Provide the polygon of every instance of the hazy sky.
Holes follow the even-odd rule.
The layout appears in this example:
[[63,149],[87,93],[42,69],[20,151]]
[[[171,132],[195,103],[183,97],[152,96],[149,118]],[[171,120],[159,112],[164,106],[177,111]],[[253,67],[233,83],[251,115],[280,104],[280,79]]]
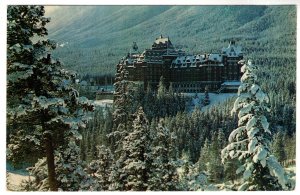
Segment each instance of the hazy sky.
[[45,6],[45,15],[51,15],[51,14],[53,11],[61,8],[61,6]]

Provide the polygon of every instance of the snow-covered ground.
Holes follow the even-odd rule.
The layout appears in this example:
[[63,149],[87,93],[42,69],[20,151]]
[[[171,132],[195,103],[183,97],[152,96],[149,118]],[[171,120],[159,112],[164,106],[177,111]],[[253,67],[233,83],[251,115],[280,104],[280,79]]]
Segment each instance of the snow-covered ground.
[[292,165],[286,168],[284,168],[286,173],[288,174],[290,179],[291,179],[291,183],[293,183],[295,187],[296,183],[296,165]]
[[103,107],[108,106],[112,106],[113,102],[114,101],[109,99],[105,99],[103,100],[96,100],[92,103],[96,104],[94,105],[97,106]]
[[192,99],[189,105],[188,104],[189,109],[187,110],[191,111],[196,107],[201,107],[201,110],[203,110],[207,109],[213,105],[215,105],[219,103],[221,103],[232,97],[237,97],[237,93],[222,93],[218,94],[214,93],[209,93],[209,96],[210,104],[206,106],[200,106],[202,101],[205,98],[204,93],[185,93],[182,95],[189,97],[193,98]]
[[[223,102],[232,97],[237,97],[237,93],[222,93],[218,94],[214,93],[209,93],[209,96],[210,104],[206,106],[201,106],[201,110],[207,109],[213,105]],[[187,97],[191,97],[191,101],[189,102],[188,103],[188,110],[191,111],[196,107],[199,106],[204,98],[204,93],[183,93],[183,95]],[[113,100],[109,99],[105,99],[101,100],[94,100],[95,107],[96,106],[104,107],[107,106],[112,106],[113,102]]]
[[25,169],[30,165],[25,164],[20,167],[22,168],[14,168],[8,161],[6,164],[6,177],[7,185],[6,187],[8,191],[20,191],[20,184],[25,180],[29,180],[29,174],[27,170]]
[[20,186],[22,182],[23,181],[27,180],[28,182],[29,178],[29,175],[24,175],[24,174],[8,172],[7,175],[8,185],[6,186],[8,191],[18,191],[20,190]]
[[[14,171],[13,173],[8,171],[7,177],[8,183],[7,190],[10,191],[20,191],[20,184],[25,180],[29,181],[29,176],[23,173],[25,172],[21,171]],[[236,185],[229,181],[226,182],[218,184],[213,184],[211,185],[215,187],[215,189],[210,189],[213,191],[232,191],[233,188],[236,188]],[[296,178],[296,167],[297,166],[293,165],[286,168],[285,169],[286,173],[290,176],[293,181],[295,182]]]
[[291,166],[290,166],[284,169],[286,170],[284,171],[296,173],[296,167],[297,166],[293,165]]

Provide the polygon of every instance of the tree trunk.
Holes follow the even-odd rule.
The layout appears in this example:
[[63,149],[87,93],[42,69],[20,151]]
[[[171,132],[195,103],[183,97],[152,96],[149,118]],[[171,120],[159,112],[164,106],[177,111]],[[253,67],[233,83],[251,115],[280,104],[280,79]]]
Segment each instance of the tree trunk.
[[52,143],[52,137],[50,134],[46,134],[45,137],[45,145],[47,161],[48,175],[48,179],[50,191],[58,191],[57,183],[56,178],[55,168],[54,153],[54,149]]

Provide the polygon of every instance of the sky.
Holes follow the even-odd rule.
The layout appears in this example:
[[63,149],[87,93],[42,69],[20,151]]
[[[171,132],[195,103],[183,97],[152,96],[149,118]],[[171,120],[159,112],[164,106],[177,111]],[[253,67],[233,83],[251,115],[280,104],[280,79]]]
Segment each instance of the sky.
[[52,13],[56,10],[61,8],[61,6],[45,6],[45,15],[51,15],[51,13]]

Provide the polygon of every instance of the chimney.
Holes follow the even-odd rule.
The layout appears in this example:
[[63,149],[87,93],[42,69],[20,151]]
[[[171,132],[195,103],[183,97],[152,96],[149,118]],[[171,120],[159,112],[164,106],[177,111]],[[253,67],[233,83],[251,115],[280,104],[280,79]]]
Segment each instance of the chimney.
[[229,45],[235,45],[235,41],[234,40],[230,40]]
[[49,65],[51,61],[51,54],[47,54],[47,58],[46,61]]

